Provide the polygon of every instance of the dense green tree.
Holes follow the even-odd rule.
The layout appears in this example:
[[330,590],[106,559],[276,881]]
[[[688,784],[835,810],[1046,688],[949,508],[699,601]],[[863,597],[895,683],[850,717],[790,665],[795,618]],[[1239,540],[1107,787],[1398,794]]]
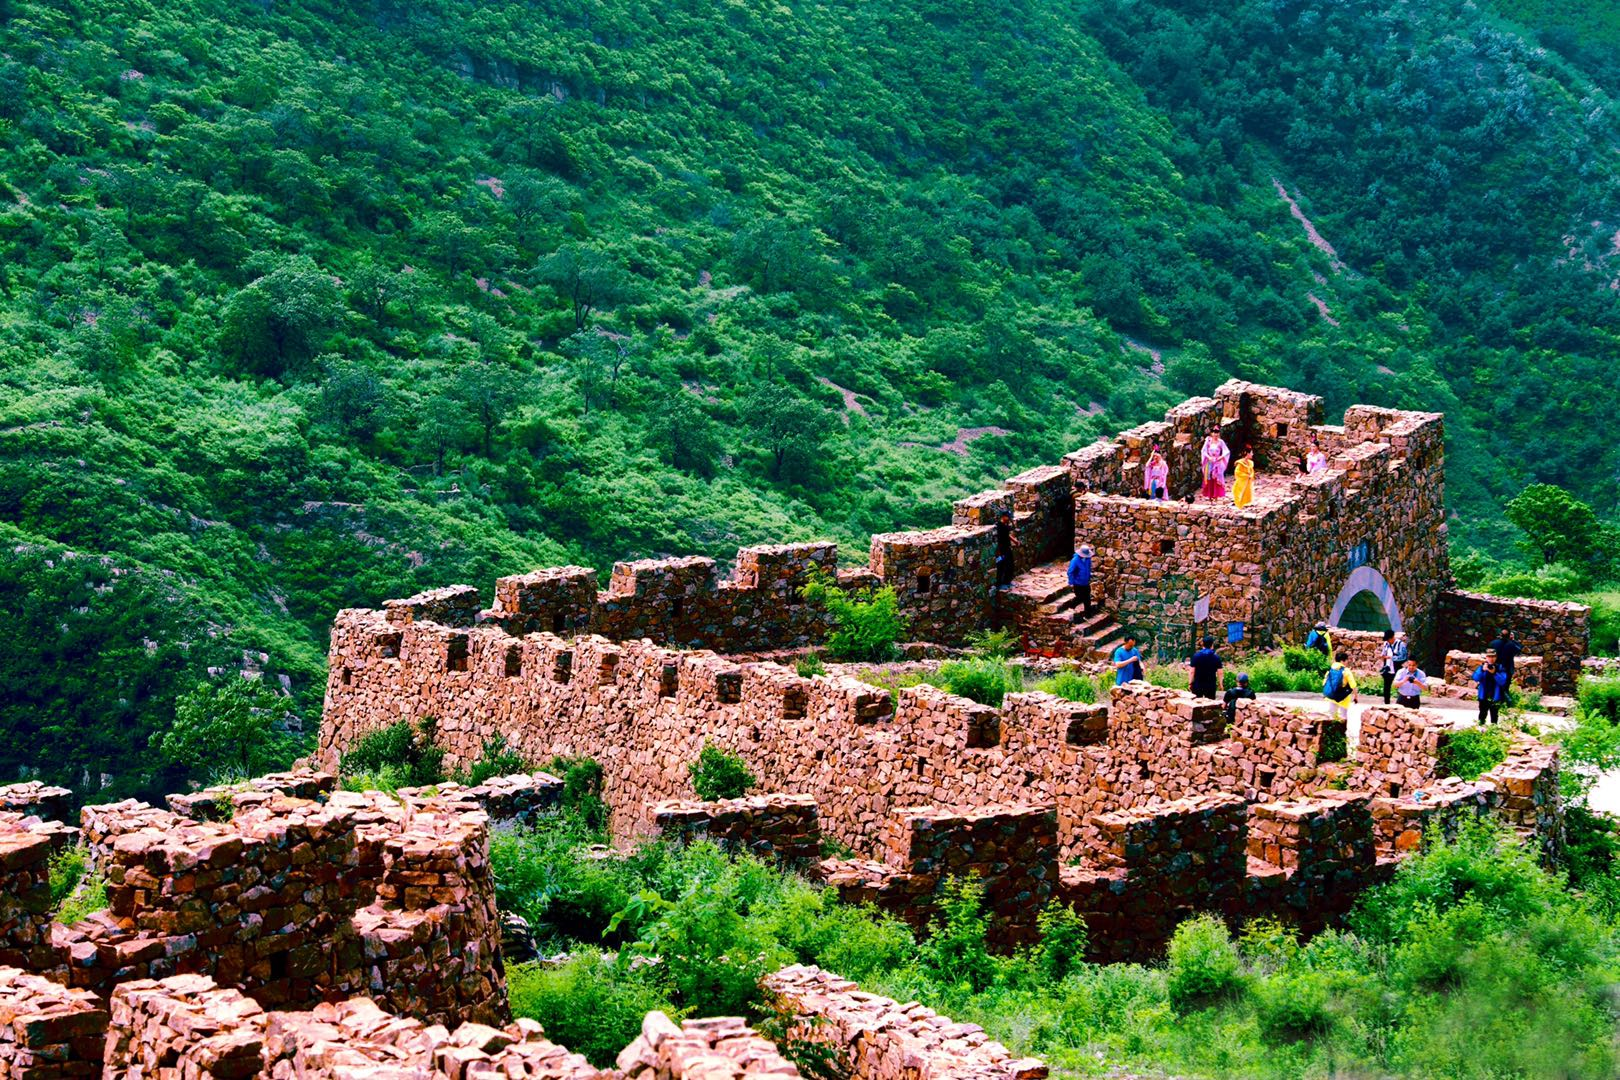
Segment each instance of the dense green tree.
[[225,307],[221,333],[222,343],[248,372],[278,376],[313,356],[337,324],[343,306],[336,281],[305,255],[282,259],[233,295]]
[[177,701],[172,725],[155,739],[162,754],[196,778],[210,783],[251,777],[286,767],[297,752],[297,743],[285,730],[289,703],[258,680],[232,677],[221,683],[202,683]]

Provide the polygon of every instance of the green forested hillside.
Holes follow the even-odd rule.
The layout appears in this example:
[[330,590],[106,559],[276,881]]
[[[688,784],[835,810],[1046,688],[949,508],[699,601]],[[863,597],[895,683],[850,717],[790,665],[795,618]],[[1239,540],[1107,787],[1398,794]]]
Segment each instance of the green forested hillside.
[[[870,531],[941,522],[953,497],[1142,419],[1234,373],[1322,392],[1334,411],[1355,400],[1448,410],[1457,541],[1512,558],[1498,507],[1531,480],[1551,481],[1608,508],[1620,463],[1602,423],[1616,400],[1616,113],[1601,44],[1578,56],[1543,50],[1469,3],[1115,3],[1098,0],[566,3],[0,0],[0,593],[9,616],[0,657],[0,776],[47,757],[65,778],[142,786],[161,765],[146,744],[206,669],[261,668],[284,679],[307,716],[318,707],[323,631],[335,608],[549,563],[732,548],[755,541],[830,536],[859,549]],[[1284,193],[1336,252],[1314,246]]]

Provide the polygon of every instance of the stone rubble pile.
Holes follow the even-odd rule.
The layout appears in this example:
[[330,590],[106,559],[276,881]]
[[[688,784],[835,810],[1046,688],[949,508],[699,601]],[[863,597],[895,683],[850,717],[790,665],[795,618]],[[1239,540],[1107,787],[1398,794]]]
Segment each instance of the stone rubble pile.
[[767,976],[762,982],[774,1005],[792,1018],[787,1037],[831,1048],[852,1080],[1043,1080],[1049,1074],[1046,1065],[1035,1058],[1016,1058],[1001,1044],[989,1038],[978,1025],[954,1022],[919,1004],[904,1004],[856,989],[856,984],[812,966],[792,965]]
[[0,786],[0,811],[34,817],[43,821],[67,821],[72,813],[73,793],[67,788],[45,784],[39,781],[28,781],[22,783]]
[[85,991],[72,989],[12,967],[0,966],[0,1077],[33,1080],[97,1076],[100,1072],[109,1014],[103,1000]]
[[776,1046],[759,1036],[741,1018],[723,1017],[685,1020],[678,1026],[663,1013],[654,1011],[645,1016],[640,1035],[620,1052],[616,1064],[625,1080],[739,1080],[744,1077],[796,1080],[800,1075],[797,1067],[782,1056]]

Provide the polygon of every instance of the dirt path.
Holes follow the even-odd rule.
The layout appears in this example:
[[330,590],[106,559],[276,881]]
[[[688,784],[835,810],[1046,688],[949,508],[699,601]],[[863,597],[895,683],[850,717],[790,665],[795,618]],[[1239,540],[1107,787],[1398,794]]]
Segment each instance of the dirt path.
[[965,457],[969,452],[969,447],[972,442],[980,438],[990,436],[1004,436],[1012,434],[1010,430],[993,425],[981,427],[959,428],[956,437],[951,441],[935,446],[927,447],[923,444],[911,440],[897,444],[903,447],[914,448],[925,448],[948,452]]
[[1343,272],[1346,268],[1332,245],[1323,237],[1314,224],[1304,213],[1295,199],[1278,179],[1273,178],[1272,182],[1279,197],[1288,205],[1291,214],[1302,226],[1309,242],[1320,251],[1329,256],[1331,265],[1336,273]]
[[839,385],[824,376],[817,376],[817,381],[826,386],[838,392],[842,397],[846,410],[853,412],[863,417],[869,417],[869,413],[859,401],[855,392]]

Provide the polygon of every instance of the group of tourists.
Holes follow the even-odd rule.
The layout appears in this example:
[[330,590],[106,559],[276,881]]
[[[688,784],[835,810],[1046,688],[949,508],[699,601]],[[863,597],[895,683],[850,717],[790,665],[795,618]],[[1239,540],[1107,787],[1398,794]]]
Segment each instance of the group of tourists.
[[[1383,702],[1417,710],[1428,687],[1428,675],[1420,667],[1403,632],[1385,630],[1377,654]],[[1501,704],[1509,698],[1515,658],[1523,653],[1510,628],[1503,628],[1473,673],[1481,725],[1498,723]],[[1348,721],[1350,705],[1357,700],[1359,687],[1346,651],[1334,647],[1331,630],[1325,622],[1317,622],[1306,638],[1305,646],[1329,658],[1321,690],[1333,718]],[[1189,688],[1195,696],[1208,699],[1221,698],[1230,724],[1235,718],[1238,701],[1256,698],[1247,673],[1238,673],[1233,686],[1221,693],[1221,677],[1225,662],[1207,635],[1188,659]],[[1128,633],[1109,659],[1117,685],[1144,679],[1144,664],[1136,635]],[[1070,565],[1070,582],[1080,591],[1075,577],[1083,575],[1085,611],[1090,612],[1091,548],[1084,544]]]
[[[1235,466],[1231,466],[1231,449],[1218,432],[1211,432],[1205,439],[1200,452],[1201,483],[1199,494],[1207,500],[1223,500],[1227,494],[1226,482],[1228,467],[1232,468],[1233,482],[1231,492],[1234,506],[1241,508],[1250,505],[1254,497],[1254,461],[1252,448],[1246,447],[1240,452]],[[1144,488],[1147,498],[1162,501],[1170,501],[1169,465],[1161,449],[1156,443],[1151,449],[1143,468]],[[1188,496],[1187,502],[1194,501],[1193,496]]]

